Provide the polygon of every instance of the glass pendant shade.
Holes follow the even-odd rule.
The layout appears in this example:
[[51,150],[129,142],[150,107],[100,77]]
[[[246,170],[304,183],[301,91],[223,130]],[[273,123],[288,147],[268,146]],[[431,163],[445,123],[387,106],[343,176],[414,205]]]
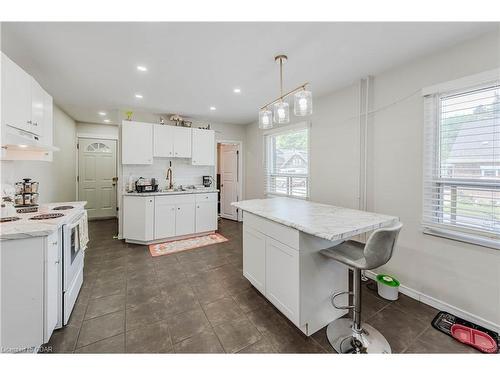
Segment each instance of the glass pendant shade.
[[295,116],[307,116],[312,114],[312,93],[309,91],[304,90],[297,92],[294,96],[294,112]]
[[271,111],[267,109],[264,109],[259,112],[259,128],[261,129],[265,129],[272,128],[272,111]]
[[273,119],[275,123],[280,124],[284,124],[289,123],[290,119],[289,103],[281,101],[276,103],[275,103],[273,107]]

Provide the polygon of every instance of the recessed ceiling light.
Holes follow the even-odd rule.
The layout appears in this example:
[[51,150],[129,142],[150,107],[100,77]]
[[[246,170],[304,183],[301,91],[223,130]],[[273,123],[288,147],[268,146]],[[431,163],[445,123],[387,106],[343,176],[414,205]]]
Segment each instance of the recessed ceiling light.
[[216,107],[212,106],[210,108],[211,111],[215,111],[216,109]]
[[146,72],[147,70],[148,69],[144,66],[137,66],[137,70],[141,71],[142,72]]
[[108,119],[104,119],[104,122],[108,123],[111,121]]
[[135,94],[135,97],[139,99],[142,99],[143,97],[143,95],[141,94]]
[[18,147],[22,148],[26,148],[29,146],[25,144],[19,144]]
[[241,89],[239,88],[234,88],[233,91],[235,93],[241,93]]
[[107,113],[102,111],[97,113],[101,116],[105,116],[106,114]]

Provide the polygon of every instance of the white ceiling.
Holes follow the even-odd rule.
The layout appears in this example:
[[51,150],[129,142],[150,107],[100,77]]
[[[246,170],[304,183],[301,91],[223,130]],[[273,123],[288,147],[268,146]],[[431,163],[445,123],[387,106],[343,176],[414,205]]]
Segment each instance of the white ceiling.
[[[177,113],[190,117],[215,122],[246,124],[256,120],[259,107],[277,96],[279,89],[278,68],[273,59],[276,54],[285,53],[290,58],[284,69],[285,91],[309,80],[315,98],[345,86],[368,74],[375,74],[412,59],[432,52],[443,46],[450,45],[494,29],[495,24],[479,23],[2,23],[2,50],[37,79],[54,98],[55,102],[77,121],[98,123],[103,121],[98,111],[115,112],[119,109],[129,109],[158,113]],[[136,65],[145,65],[149,70],[144,73],[137,71]],[[232,92],[235,87],[241,88],[241,94],[237,95]],[[135,92],[145,96],[140,100],[135,98]],[[215,106],[217,111],[210,111],[209,106]]]

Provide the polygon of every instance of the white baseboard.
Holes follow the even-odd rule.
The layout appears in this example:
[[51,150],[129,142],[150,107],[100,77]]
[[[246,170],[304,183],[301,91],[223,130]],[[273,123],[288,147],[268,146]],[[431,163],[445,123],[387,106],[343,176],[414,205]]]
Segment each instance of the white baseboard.
[[[474,323],[496,332],[500,332],[500,325],[487,320],[442,301],[401,284],[399,288],[400,292],[405,295],[423,303],[442,311],[446,311]],[[365,270],[365,275],[372,280],[376,280],[376,272]]]

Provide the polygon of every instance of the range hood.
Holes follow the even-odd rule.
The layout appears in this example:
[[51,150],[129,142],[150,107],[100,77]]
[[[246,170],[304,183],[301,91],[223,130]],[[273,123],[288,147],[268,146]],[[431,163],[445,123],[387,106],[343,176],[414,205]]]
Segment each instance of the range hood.
[[2,135],[2,149],[13,151],[31,151],[40,152],[59,151],[59,148],[49,145],[44,144],[43,137],[39,137],[39,136],[29,132],[9,126],[5,126],[5,134]]

